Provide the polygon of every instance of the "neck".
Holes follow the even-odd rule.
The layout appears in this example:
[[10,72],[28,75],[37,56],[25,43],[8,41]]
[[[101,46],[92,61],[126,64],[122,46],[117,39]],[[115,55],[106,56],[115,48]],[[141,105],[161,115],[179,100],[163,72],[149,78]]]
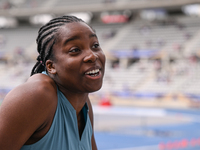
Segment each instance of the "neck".
[[78,115],[88,99],[88,93],[77,93],[69,91],[65,89],[59,88],[60,90],[68,100],[76,111],[77,116]]

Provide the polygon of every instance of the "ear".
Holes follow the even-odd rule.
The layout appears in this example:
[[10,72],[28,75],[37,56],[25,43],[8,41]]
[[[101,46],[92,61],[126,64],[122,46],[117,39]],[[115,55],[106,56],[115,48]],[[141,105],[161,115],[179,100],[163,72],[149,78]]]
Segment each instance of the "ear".
[[55,66],[52,60],[47,60],[46,63],[46,68],[48,72],[48,73],[53,74],[54,74],[55,76],[56,72]]

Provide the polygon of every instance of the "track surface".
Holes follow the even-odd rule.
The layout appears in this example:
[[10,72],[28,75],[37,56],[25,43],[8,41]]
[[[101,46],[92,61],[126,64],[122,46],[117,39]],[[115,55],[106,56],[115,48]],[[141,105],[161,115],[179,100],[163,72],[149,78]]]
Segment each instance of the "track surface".
[[99,150],[178,150],[200,150],[200,110],[183,110],[167,109],[145,108],[119,107],[108,107],[94,106],[94,122],[95,136],[97,144]]

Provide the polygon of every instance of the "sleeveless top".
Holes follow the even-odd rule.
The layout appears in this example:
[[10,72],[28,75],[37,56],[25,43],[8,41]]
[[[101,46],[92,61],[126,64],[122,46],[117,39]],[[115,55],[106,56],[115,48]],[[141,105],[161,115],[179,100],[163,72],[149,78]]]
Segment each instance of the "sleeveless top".
[[84,115],[85,121],[85,125],[84,130],[80,139],[78,127],[78,123],[76,113],[76,111],[71,104],[59,89],[57,87],[57,91],[58,101],[57,106],[54,118],[51,126],[49,130],[44,137],[37,142],[33,144],[29,145],[25,145],[20,149],[23,150],[91,150],[91,139],[93,131],[92,128],[89,116],[87,102],[82,109]]

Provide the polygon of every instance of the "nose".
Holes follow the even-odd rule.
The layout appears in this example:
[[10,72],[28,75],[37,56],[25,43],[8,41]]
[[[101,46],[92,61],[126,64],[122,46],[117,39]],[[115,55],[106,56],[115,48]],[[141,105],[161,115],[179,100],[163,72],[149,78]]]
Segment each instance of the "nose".
[[95,62],[96,61],[98,57],[96,53],[91,50],[89,50],[89,51],[85,57],[84,58],[84,62]]

